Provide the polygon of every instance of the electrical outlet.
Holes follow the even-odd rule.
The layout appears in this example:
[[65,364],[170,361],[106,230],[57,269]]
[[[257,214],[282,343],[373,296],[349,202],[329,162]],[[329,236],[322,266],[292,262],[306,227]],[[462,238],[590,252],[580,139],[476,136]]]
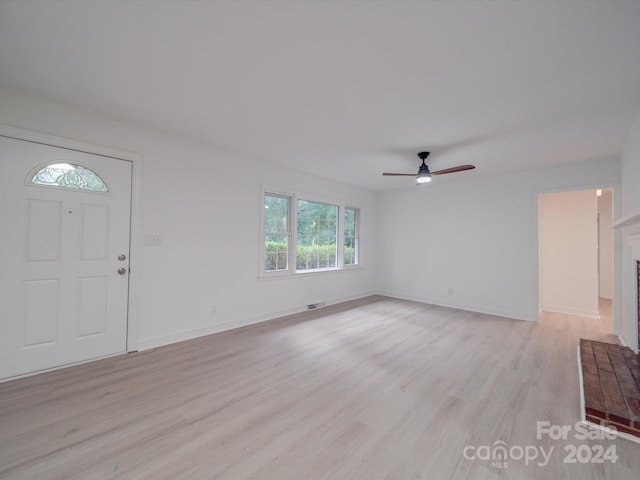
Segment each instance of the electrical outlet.
[[144,237],[144,245],[147,246],[162,246],[162,236],[159,234],[145,234]]

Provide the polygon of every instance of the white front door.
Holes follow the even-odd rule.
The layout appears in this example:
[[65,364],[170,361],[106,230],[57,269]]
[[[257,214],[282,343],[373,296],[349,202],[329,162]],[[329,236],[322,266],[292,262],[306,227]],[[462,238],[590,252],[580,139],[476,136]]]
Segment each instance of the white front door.
[[126,351],[129,268],[129,252],[132,164],[127,161],[7,138],[0,137],[0,322],[0,379],[42,370]]

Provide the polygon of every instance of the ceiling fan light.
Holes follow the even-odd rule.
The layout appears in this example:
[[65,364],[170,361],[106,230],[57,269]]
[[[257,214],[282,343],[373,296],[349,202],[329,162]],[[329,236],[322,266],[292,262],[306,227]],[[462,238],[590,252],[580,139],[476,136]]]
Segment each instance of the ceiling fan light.
[[428,173],[424,174],[419,174],[416,179],[417,183],[418,184],[422,184],[427,183],[431,181],[431,175]]
[[423,158],[423,162],[419,169],[418,173],[416,178],[417,184],[421,184],[430,182],[431,180],[431,174],[428,167],[424,162]]

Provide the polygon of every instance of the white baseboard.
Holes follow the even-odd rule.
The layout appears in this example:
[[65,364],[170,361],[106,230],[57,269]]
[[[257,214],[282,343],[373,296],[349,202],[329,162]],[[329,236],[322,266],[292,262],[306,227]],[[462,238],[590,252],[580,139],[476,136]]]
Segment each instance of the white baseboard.
[[377,291],[378,294],[400,299],[412,301],[468,311],[519,320],[530,321],[537,321],[538,319],[535,314],[505,310],[482,305],[468,304],[460,302],[453,302],[447,299],[439,298],[431,298],[405,294],[397,292]]
[[551,305],[541,305],[539,310],[550,312],[564,314],[580,316],[597,319],[601,318],[600,317],[598,310],[580,309],[576,308],[559,306]]
[[[233,320],[197,329],[179,332],[173,334],[138,340],[138,350],[145,350],[220,332],[268,321],[290,315],[307,311],[307,304],[304,304],[285,309]],[[328,306],[377,294],[389,297],[469,311],[524,321],[538,321],[537,315],[526,312],[511,311],[487,306],[457,302],[442,298],[432,298],[387,291],[367,291],[356,295],[341,297],[328,300],[324,300]],[[542,310],[575,315],[579,315],[594,318],[600,318],[597,312],[572,309],[562,309],[551,306],[543,306]]]
[[[138,350],[142,351],[204,336],[273,320],[289,315],[295,314],[307,311],[307,304],[304,304],[281,310],[246,317],[204,327],[146,339],[142,339],[138,341]],[[325,300],[327,306],[374,295],[375,291],[370,291],[354,295]]]

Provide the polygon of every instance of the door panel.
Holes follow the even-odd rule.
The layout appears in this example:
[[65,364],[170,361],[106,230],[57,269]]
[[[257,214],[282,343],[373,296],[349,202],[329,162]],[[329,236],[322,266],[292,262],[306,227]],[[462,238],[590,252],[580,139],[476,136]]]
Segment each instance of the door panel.
[[[131,162],[33,143],[0,137],[0,221],[2,226],[2,247],[0,257],[3,267],[0,271],[0,300],[3,307],[0,313],[0,379],[119,353],[126,351],[131,183]],[[53,186],[35,185],[29,182],[34,172],[51,163],[82,166],[98,174],[107,186],[107,192]],[[120,267],[125,269],[125,275],[117,274]],[[123,262],[117,258],[121,255],[127,256]]]
[[87,277],[78,279],[79,291],[79,330],[78,334],[80,337],[84,336],[102,334],[106,334],[107,319],[108,279],[105,275],[101,277]]
[[59,286],[58,280],[33,280],[24,282],[25,300],[24,325],[24,340],[22,346],[27,347],[48,344],[53,344],[57,342],[58,322],[58,308]]
[[47,261],[54,262],[59,262],[61,223],[61,212],[62,206],[61,202],[29,199],[28,203],[26,239],[27,243],[26,261],[31,262],[43,262]]

